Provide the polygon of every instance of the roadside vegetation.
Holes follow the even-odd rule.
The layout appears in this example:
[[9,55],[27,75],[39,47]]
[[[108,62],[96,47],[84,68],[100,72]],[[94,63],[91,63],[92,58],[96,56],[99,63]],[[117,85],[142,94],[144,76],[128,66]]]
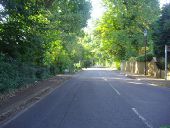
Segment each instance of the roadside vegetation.
[[90,17],[91,5],[90,1],[86,0],[7,0],[1,0],[0,3],[0,91],[1,93],[18,88],[28,83],[31,83],[38,80],[46,79],[59,73],[70,72],[74,72],[84,67],[88,67],[92,65],[115,66],[120,70],[120,64],[122,60],[131,61],[144,61],[145,46],[143,33],[145,29],[148,31],[147,42],[147,61],[151,61],[153,57],[157,57],[157,64],[162,70],[164,66],[164,44],[170,45],[170,4],[165,5],[162,9],[160,9],[158,0],[103,0],[103,3],[106,10],[103,16],[96,21],[95,29],[92,33],[88,34],[84,32],[84,29],[87,25],[87,21]]
[[90,13],[91,5],[89,1],[83,0],[75,0],[73,1],[63,0],[2,0],[0,2],[0,92],[2,93],[6,91],[20,87],[27,83],[30,83],[37,80],[41,80],[53,76],[58,73],[69,72],[73,72],[82,68],[82,67],[90,65],[89,54],[89,46],[85,45],[83,41],[85,33],[84,33],[83,29],[86,25],[87,21],[90,17]]
[[146,47],[147,53],[147,61],[151,61],[155,56],[157,59],[157,64],[162,70],[164,67],[164,50],[165,44],[170,45],[170,4],[165,5],[162,9],[160,9],[158,0],[127,0],[129,1],[123,0],[103,0],[104,6],[106,8],[106,12],[104,13],[103,17],[99,19],[96,23],[96,29],[94,32],[94,40],[100,44],[100,51],[102,60],[106,59],[112,62],[116,62],[117,68],[120,68],[120,64],[122,60],[129,61],[138,61],[142,62],[146,60],[144,55],[145,51],[145,43],[144,32],[145,28],[148,32],[147,39],[147,49]]

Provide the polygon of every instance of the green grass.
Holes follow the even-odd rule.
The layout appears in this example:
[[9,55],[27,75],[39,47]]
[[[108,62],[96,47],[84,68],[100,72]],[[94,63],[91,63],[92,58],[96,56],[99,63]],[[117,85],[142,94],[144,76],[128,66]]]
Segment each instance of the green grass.
[[162,126],[159,128],[170,128],[170,125],[166,125],[168,126]]

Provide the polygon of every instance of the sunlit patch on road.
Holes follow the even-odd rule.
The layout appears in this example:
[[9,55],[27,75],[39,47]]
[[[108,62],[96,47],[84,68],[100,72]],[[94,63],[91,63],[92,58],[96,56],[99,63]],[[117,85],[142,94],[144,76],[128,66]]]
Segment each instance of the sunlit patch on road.
[[108,68],[84,68],[82,69],[86,71],[87,70],[91,71],[95,70],[99,70],[108,71],[106,70],[111,71],[114,69]]
[[143,83],[133,82],[128,82],[128,83],[140,85],[145,83]]

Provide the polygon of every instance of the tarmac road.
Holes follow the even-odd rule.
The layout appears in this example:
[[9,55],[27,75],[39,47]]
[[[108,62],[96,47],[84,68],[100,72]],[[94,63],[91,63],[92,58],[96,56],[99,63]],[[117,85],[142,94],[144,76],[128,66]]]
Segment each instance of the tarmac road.
[[130,79],[126,77],[119,72],[104,68],[89,68],[75,75],[74,78],[68,81],[60,87],[54,91],[46,97],[25,111],[20,113],[11,120],[1,126],[1,128],[159,128],[165,126],[170,126],[170,89],[163,87],[152,86],[147,83],[142,83],[139,81],[134,79]]

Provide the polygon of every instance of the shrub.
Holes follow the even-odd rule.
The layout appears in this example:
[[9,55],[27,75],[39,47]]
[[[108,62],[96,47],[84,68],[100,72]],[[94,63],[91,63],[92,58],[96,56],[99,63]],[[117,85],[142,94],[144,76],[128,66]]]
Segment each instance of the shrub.
[[30,64],[22,63],[18,60],[10,59],[12,58],[7,58],[3,55],[0,55],[0,93],[2,93],[9,90],[18,88],[25,85],[26,84],[34,82],[34,81],[44,79],[49,77],[50,75],[50,70],[48,68],[44,67],[40,67]]
[[83,67],[87,68],[91,66],[92,64],[93,63],[89,60],[84,60],[83,63]]
[[118,60],[117,62],[116,60],[115,65],[118,71],[119,70],[121,69],[121,64]]
[[54,75],[60,72],[59,71],[59,70],[57,66],[51,65],[50,65],[49,69],[50,75]]
[[82,66],[80,62],[79,63],[75,63],[74,66],[75,71],[81,70]]
[[[151,53],[147,53],[146,56],[146,61],[151,61],[153,59],[154,55]],[[145,55],[141,55],[141,56],[136,57],[136,61],[143,62],[145,61]]]

